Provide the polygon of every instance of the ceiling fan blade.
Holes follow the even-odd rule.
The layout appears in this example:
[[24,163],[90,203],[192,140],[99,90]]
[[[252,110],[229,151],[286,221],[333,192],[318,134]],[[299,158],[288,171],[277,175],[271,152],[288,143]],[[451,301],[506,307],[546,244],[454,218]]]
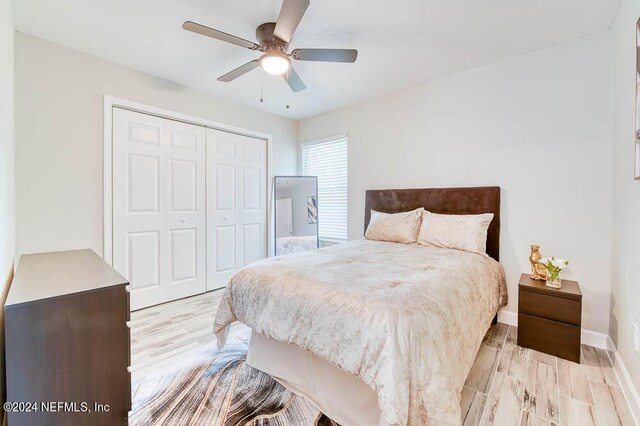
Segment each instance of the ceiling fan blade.
[[295,70],[291,67],[288,72],[283,74],[283,77],[287,82],[291,89],[295,92],[299,92],[307,88],[303,82],[300,77]]
[[182,26],[183,29],[203,35],[240,46],[246,48],[253,50],[259,50],[259,45],[255,43],[209,27],[189,21],[185,21]]
[[274,31],[274,35],[281,40],[287,43],[291,41],[292,37],[302,18],[310,3],[309,0],[284,0],[280,12]]
[[294,59],[304,61],[316,61],[337,62],[352,63],[356,61],[359,52],[355,49],[333,49],[311,48],[306,49],[294,49],[291,54]]
[[254,69],[259,66],[259,61],[256,59],[245,64],[233,70],[222,76],[216,80],[224,82],[229,82],[237,78]]

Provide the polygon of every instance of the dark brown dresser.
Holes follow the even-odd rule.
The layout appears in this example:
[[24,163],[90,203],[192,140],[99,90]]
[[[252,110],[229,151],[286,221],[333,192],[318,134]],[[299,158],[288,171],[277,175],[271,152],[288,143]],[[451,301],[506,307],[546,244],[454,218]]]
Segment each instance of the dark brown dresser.
[[533,280],[526,274],[522,274],[519,284],[518,341],[519,346],[530,348],[578,363],[580,362],[581,320],[582,296],[579,285],[576,281],[562,279],[562,289],[556,289],[547,287],[544,281]]
[[126,287],[129,283],[89,249],[26,255],[21,256],[4,308],[5,319],[8,426],[30,425],[126,425],[131,404],[130,362],[129,317],[129,297]]

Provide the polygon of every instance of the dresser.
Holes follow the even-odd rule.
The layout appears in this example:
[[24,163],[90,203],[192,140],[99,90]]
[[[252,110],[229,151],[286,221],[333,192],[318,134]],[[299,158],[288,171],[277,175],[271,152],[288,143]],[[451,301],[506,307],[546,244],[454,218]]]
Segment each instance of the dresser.
[[530,278],[528,274],[522,274],[519,282],[518,303],[518,346],[530,348],[578,363],[580,362],[582,296],[579,285],[576,281],[562,279],[562,288],[558,289],[547,287],[544,281],[534,280]]
[[129,317],[129,297],[126,287],[129,283],[91,250],[68,251],[22,255],[4,307],[5,321],[7,400],[12,405],[8,411],[8,426],[33,425],[126,425],[131,404],[130,362]]

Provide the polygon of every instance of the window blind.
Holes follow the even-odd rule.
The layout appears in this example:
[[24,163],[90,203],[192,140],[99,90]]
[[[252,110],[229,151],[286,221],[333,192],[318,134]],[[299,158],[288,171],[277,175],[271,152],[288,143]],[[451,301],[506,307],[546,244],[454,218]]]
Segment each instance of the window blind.
[[348,141],[346,137],[318,142],[311,142],[302,144],[301,166],[303,175],[316,176],[318,181],[318,228],[320,242],[325,245],[347,241],[347,209]]

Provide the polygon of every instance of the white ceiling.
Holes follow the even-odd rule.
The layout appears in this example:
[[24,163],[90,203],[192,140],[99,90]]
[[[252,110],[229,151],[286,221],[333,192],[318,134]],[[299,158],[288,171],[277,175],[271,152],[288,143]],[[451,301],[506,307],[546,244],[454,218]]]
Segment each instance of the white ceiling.
[[[16,28],[21,31],[176,82],[277,114],[294,118],[303,118],[507,57],[560,42],[609,27],[616,13],[619,0],[313,0],[292,41],[291,47],[325,47],[358,48],[359,56],[356,64],[295,63],[295,67],[308,87],[305,91],[293,95],[281,78],[268,75],[258,69],[230,83],[217,82],[217,77],[258,56],[255,52],[182,30],[181,25],[184,20],[191,20],[254,41],[256,27],[261,23],[276,20],[282,0],[14,0]],[[264,82],[264,103],[259,103],[261,78]],[[292,106],[289,110],[284,109],[288,98]]]

